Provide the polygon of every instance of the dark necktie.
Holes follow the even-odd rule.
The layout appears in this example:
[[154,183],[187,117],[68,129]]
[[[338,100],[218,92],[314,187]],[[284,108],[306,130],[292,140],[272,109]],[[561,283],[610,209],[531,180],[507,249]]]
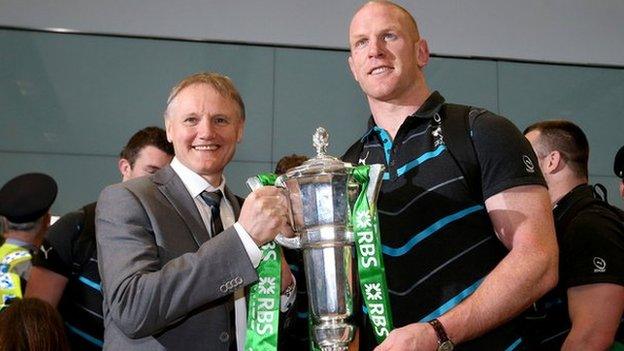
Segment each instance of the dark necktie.
[[220,216],[220,204],[222,196],[222,192],[219,190],[209,192],[204,190],[200,195],[206,204],[210,207],[211,213],[211,225],[210,232],[212,238],[223,231],[223,225]]
[[[223,227],[220,215],[220,204],[222,196],[222,192],[219,190],[209,192],[204,190],[200,195],[203,200],[211,208],[211,238],[223,231]],[[234,301],[234,296],[232,293],[231,300],[232,301],[229,305],[230,311],[229,310],[230,320],[230,332],[229,336],[230,340],[229,347],[229,351],[237,351],[236,334],[235,314]]]

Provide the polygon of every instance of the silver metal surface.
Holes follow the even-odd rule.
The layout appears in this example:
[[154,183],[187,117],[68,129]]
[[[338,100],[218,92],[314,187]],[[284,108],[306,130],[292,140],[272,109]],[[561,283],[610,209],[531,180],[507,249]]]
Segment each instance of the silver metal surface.
[[[313,326],[312,335],[318,346],[324,351],[346,351],[354,336],[354,327],[346,322],[353,313],[353,259],[354,237],[349,227],[350,199],[357,195],[358,188],[350,177],[352,165],[326,154],[329,136],[325,128],[317,128],[313,138],[313,143],[318,155],[276,179],[276,186],[286,189],[290,202],[290,222],[296,235],[293,239],[278,235],[275,242],[286,247],[303,249],[304,266],[308,291],[310,314]],[[383,165],[375,165],[368,194],[370,200],[374,201],[382,178],[379,173],[383,170]]]

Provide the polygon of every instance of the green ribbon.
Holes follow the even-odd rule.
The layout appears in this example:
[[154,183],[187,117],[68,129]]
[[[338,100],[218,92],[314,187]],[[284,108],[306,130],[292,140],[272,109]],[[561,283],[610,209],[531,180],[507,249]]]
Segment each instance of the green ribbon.
[[[262,252],[262,258],[257,270],[259,280],[251,286],[248,302],[248,315],[245,348],[246,351],[272,351],[277,350],[280,306],[281,282],[281,257],[282,253],[280,249],[273,241],[264,245],[260,248]],[[274,185],[277,175],[270,173],[261,173],[256,178],[264,185]]]
[[248,317],[245,350],[250,351],[270,351],[277,350],[280,303],[281,277],[281,251],[273,241],[261,247],[262,253],[262,260],[257,270],[259,278],[258,282],[251,287],[248,308]]
[[378,343],[382,342],[393,328],[391,312],[382,252],[378,217],[375,204],[369,204],[367,195],[370,180],[369,175],[370,165],[359,165],[352,170],[352,176],[362,187],[354,206],[351,218],[351,222],[355,237],[356,253],[359,275],[360,285],[369,318],[372,324],[374,333]]

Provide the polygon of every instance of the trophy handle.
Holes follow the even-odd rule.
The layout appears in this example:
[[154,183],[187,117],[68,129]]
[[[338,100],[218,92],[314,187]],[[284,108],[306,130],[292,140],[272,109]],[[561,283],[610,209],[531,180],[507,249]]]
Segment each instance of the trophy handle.
[[377,199],[382,182],[383,178],[383,173],[385,169],[385,166],[381,164],[370,164],[369,179],[369,185],[367,193],[367,197],[370,204],[376,204]]
[[[280,245],[292,249],[300,249],[301,245],[300,236],[296,235],[291,238],[287,237],[280,233],[276,235],[275,241]],[[246,180],[246,185],[253,191],[263,186],[259,179],[256,177],[251,177]],[[284,180],[282,175],[276,179],[275,186],[284,189],[288,194],[288,190],[285,185]],[[293,218],[292,208],[289,200],[288,205],[288,214],[290,223],[294,223]]]
[[[292,237],[287,237],[280,233],[276,236],[275,241],[280,245],[292,249],[301,249],[301,238],[298,234]],[[282,189],[290,195],[285,183],[285,174],[277,178],[275,182],[275,186]],[[289,199],[288,204],[288,214],[289,220],[291,224],[291,228],[295,231],[294,224],[294,217],[291,204]]]

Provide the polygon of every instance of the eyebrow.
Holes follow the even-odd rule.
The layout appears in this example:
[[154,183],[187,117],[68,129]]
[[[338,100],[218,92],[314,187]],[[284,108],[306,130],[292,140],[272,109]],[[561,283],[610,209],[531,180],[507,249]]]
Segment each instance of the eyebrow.
[[[380,34],[381,33],[385,33],[390,31],[399,32],[406,32],[405,30],[401,30],[401,27],[397,25],[393,24],[390,25],[377,32],[376,35]],[[353,39],[359,39],[363,37],[367,37],[368,35],[364,33],[355,33],[357,34],[350,35],[350,40]]]

